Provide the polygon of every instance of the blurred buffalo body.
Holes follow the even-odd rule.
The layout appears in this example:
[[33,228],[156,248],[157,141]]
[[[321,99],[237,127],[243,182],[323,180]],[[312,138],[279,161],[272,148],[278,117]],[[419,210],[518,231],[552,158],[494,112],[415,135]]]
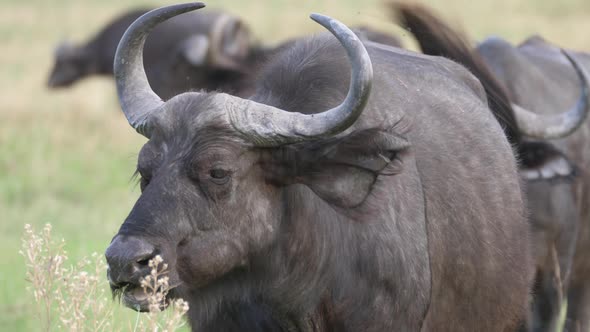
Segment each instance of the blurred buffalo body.
[[141,19],[122,42],[119,57],[133,61],[116,61],[116,80],[121,107],[132,127],[149,139],[137,158],[143,192],[106,251],[111,285],[129,307],[147,311],[148,305],[139,285],[139,278],[149,272],[147,261],[159,254],[169,265],[170,297],[182,297],[190,302],[189,320],[194,331],[513,331],[526,314],[532,267],[525,214],[516,162],[509,143],[486,102],[486,95],[480,83],[463,67],[447,59],[430,57],[377,43],[362,41],[338,21],[318,15],[312,17],[333,33],[295,40],[261,68],[254,95],[247,99],[218,92],[194,92],[178,95],[164,103],[155,95],[143,76],[138,42],[150,29],[143,29],[178,13],[199,8],[198,4],[165,7]]
[[[554,330],[559,318],[563,295],[567,301],[566,331],[590,331],[590,121],[586,120],[582,126],[571,135],[552,142],[555,148],[576,167],[568,165],[556,158],[553,163],[560,172],[548,173],[553,181],[545,181],[543,173],[525,173],[524,178],[528,179],[527,194],[536,247],[537,271],[534,327],[539,330],[549,331]],[[544,115],[554,115],[576,103],[580,93],[580,80],[560,48],[535,35],[516,47],[499,38],[490,38],[479,44],[476,49],[509,93],[514,103]],[[590,72],[590,54],[581,52],[571,52],[586,72]]]
[[[589,287],[590,265],[586,254],[590,248],[590,216],[589,211],[590,189],[590,124],[584,120],[588,112],[588,86],[580,82],[580,77],[587,77],[578,66],[590,69],[590,56],[571,52],[575,57],[574,66],[560,50],[538,38],[533,38],[518,47],[514,47],[505,41],[497,38],[492,38],[481,43],[475,51],[463,35],[455,31],[428,10],[420,6],[398,5],[393,6],[399,19],[409,28],[426,54],[443,56],[465,64],[488,88],[489,103],[509,110],[512,116],[499,118],[519,157],[521,178],[526,182],[526,195],[529,207],[534,252],[536,257],[536,278],[533,293],[532,315],[526,329],[537,331],[554,331],[557,325],[563,296],[567,292],[572,270],[568,311],[572,321],[581,322],[584,331],[588,330],[588,316],[590,312],[590,291]],[[517,121],[514,111],[522,108],[532,110],[543,118],[552,118],[574,123],[559,136],[563,138],[549,142],[557,135],[549,135],[545,139],[536,133],[532,138],[524,129],[525,121]],[[576,251],[576,259],[572,269],[572,261]]]
[[[242,64],[253,53],[249,31],[239,19],[224,13],[211,11],[203,14],[198,12],[183,14],[158,26],[148,39],[144,51],[144,62],[149,82],[160,96],[166,99],[178,93],[194,89],[204,89],[211,90],[222,89],[231,91],[239,87],[248,68],[244,68]],[[66,87],[83,78],[98,74],[113,76],[113,62],[117,46],[122,36],[131,23],[149,10],[139,9],[127,13],[113,20],[88,42],[79,46],[64,43],[57,48],[55,56],[55,64],[48,82],[49,87]]]
[[[207,11],[207,13],[196,12],[180,15],[159,25],[148,38],[144,52],[144,62],[148,79],[155,92],[162,98],[167,99],[179,93],[192,90],[222,91],[242,96],[252,95],[257,70],[267,59],[293,41],[289,41],[276,47],[266,47],[254,42],[246,25],[239,19],[223,12]],[[126,13],[114,19],[87,43],[77,46],[65,42],[58,46],[55,53],[55,64],[48,81],[48,86],[54,88],[69,86],[79,80],[92,75],[113,75],[113,62],[117,46],[126,29],[139,17],[150,10],[138,9]],[[362,38],[393,46],[402,46],[396,37],[363,26],[358,28],[358,35]]]

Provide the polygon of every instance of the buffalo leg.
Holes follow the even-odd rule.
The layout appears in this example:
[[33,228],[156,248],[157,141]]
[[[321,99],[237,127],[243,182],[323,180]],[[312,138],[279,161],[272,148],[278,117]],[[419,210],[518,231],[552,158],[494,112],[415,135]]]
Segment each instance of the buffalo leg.
[[561,309],[562,302],[561,287],[555,277],[554,271],[539,271],[537,274],[534,287],[534,297],[532,307],[532,318],[530,331],[540,332],[545,331],[556,331],[559,321],[559,316]]
[[590,331],[590,285],[581,283],[579,284],[572,284],[568,293],[568,306],[566,327],[568,328],[566,332],[586,332]]

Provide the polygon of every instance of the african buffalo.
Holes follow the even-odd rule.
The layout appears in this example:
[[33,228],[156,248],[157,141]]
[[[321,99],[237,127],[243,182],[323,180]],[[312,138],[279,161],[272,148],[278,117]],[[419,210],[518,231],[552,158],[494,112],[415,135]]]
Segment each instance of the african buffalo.
[[[167,99],[177,94],[191,90],[221,91],[241,96],[251,96],[257,70],[263,62],[292,41],[273,47],[266,47],[254,42],[245,23],[233,16],[220,12],[196,13],[180,15],[158,26],[147,40],[144,58],[148,79],[155,92],[163,98]],[[48,81],[48,86],[54,88],[69,86],[79,80],[92,75],[113,75],[113,64],[116,48],[123,34],[132,22],[150,10],[138,9],[127,12],[111,21],[94,37],[84,45],[79,46],[63,43],[57,47],[55,54],[55,63]],[[361,25],[356,29],[358,34],[364,38],[400,48],[401,42],[395,37]]]
[[137,159],[143,192],[106,251],[111,287],[131,309],[147,310],[138,285],[140,277],[148,272],[147,260],[159,254],[169,263],[170,297],[182,297],[190,302],[188,317],[193,331],[512,331],[525,317],[533,273],[529,237],[516,160],[504,132],[487,105],[486,94],[479,81],[463,67],[447,59],[432,57],[362,40],[340,22],[316,13],[310,17],[333,33],[298,40],[262,67],[255,93],[249,100],[223,93],[187,92],[164,102],[150,89],[142,64],[142,45],[149,31],[161,21],[204,6],[198,3],[166,7],[150,12],[133,23],[123,37],[117,51],[114,70],[121,107],[132,127],[148,138]]
[[[527,190],[536,243],[543,243],[537,253],[538,268],[536,286],[539,310],[537,319],[540,329],[554,327],[559,319],[562,294],[567,298],[568,307],[566,328],[570,331],[590,331],[590,121],[585,121],[583,125],[571,135],[553,142],[554,146],[575,165],[575,169],[562,162],[554,167],[565,170],[560,174],[564,181],[542,181],[544,173],[529,173],[525,175],[530,178]],[[490,38],[479,44],[477,50],[499,80],[506,88],[515,104],[545,115],[555,115],[557,110],[570,106],[577,100],[579,92],[579,79],[558,48],[539,37],[532,37],[516,47],[499,38]],[[572,52],[586,72],[590,72],[590,53]],[[590,92],[585,90],[587,97]]]
[[[230,90],[242,80],[244,75],[241,63],[254,54],[253,45],[249,30],[241,20],[226,13],[212,11],[205,13],[188,13],[174,18],[158,26],[146,41],[144,60],[149,82],[157,93],[166,99],[178,93],[194,89],[205,89],[210,90],[223,89]],[[108,24],[86,43],[80,46],[65,43],[56,48],[55,61],[48,83],[49,87],[66,87],[85,77],[93,75],[113,75],[113,62],[117,45],[126,29],[138,18],[150,10],[138,9],[126,13],[116,18]]]
[[[580,128],[590,109],[590,94],[587,75],[582,67],[588,68],[590,56],[571,52],[563,55],[560,50],[535,38],[517,48],[496,37],[481,43],[475,51],[466,39],[429,11],[421,6],[393,4],[393,9],[403,25],[407,26],[418,41],[425,54],[444,56],[464,64],[481,80],[489,83],[483,85],[502,85],[494,90],[500,91],[489,103],[502,103],[514,109],[516,114],[523,114],[522,106],[537,112],[517,119],[517,128],[508,128],[507,133],[519,156],[521,178],[526,181],[526,195],[530,212],[529,218],[532,226],[536,273],[532,314],[529,329],[541,331],[554,331],[558,323],[563,294],[567,289],[576,242],[579,219],[585,213],[579,204],[583,202],[580,193],[588,191],[588,172],[588,156],[583,157],[590,147],[587,125]],[[570,111],[564,114],[559,111],[576,104]],[[579,177],[575,177],[575,163],[578,167]],[[561,137],[566,137],[549,143],[546,139],[555,139]],[[589,249],[586,243],[586,247],[578,246],[578,250]],[[582,182],[586,181],[586,189],[582,189]],[[578,95],[582,83],[582,97]],[[584,251],[579,251],[578,256],[582,256]],[[531,48],[533,44],[540,47]]]

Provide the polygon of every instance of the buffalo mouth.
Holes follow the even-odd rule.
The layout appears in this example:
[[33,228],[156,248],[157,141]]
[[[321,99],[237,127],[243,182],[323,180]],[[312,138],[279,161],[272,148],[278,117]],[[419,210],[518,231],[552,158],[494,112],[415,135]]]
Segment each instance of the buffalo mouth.
[[141,312],[149,312],[149,295],[145,292],[143,288],[138,285],[126,284],[128,285],[118,286],[111,285],[111,288],[114,298],[119,298],[122,303],[127,307],[136,311]]
[[[116,285],[110,284],[112,294],[114,299],[118,299],[124,305],[129,308],[139,312],[150,312],[150,303],[158,303],[158,299],[153,299],[150,302],[150,297],[154,297],[157,295],[150,294],[139,285],[132,284]],[[166,309],[176,286],[168,288],[166,296],[159,303],[159,310],[163,310]]]

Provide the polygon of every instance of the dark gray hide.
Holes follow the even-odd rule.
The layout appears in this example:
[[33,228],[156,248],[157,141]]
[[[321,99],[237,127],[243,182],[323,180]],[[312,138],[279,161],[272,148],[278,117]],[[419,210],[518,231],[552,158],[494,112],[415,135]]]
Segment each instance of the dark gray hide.
[[[536,207],[535,215],[544,217],[535,217],[534,234],[534,244],[539,274],[538,282],[533,290],[534,306],[531,320],[522,327],[526,330],[535,329],[544,331],[555,324],[561,301],[562,288],[556,280],[567,277],[572,258],[575,233],[575,226],[550,218],[557,213],[561,214],[566,222],[571,219],[567,216],[574,214],[571,196],[563,182],[568,181],[573,177],[575,168],[563,154],[546,139],[564,137],[573,133],[583,124],[588,112],[588,76],[582,72],[580,60],[569,58],[571,66],[580,70],[577,74],[579,81],[578,91],[582,91],[576,104],[565,112],[555,111],[550,115],[537,114],[511,102],[511,98],[502,83],[495,76],[481,56],[473,50],[472,44],[465,35],[452,28],[429,9],[421,5],[393,3],[391,7],[393,15],[415,36],[425,54],[443,56],[463,64],[473,72],[483,85],[488,95],[488,103],[499,121],[503,126],[508,139],[512,144],[520,160],[520,176],[529,183],[527,195],[531,201],[539,201],[539,196],[544,196],[549,203]],[[531,141],[529,136],[545,138],[543,141]],[[549,184],[553,185],[551,193],[544,190]]]
[[[532,260],[516,161],[504,133],[488,107],[485,94],[478,80],[457,63],[375,43],[344,37],[361,53],[368,52],[350,80],[351,64],[341,44],[329,33],[296,41],[262,69],[255,94],[248,100],[221,93],[185,93],[162,103],[147,88],[138,63],[142,54],[128,49],[143,26],[139,23],[119,49],[121,55],[117,78],[122,107],[131,124],[150,138],[139,154],[138,169],[142,177],[142,194],[106,252],[112,289],[122,292],[126,304],[146,309],[144,303],[134,296],[139,277],[146,273],[145,261],[159,253],[170,265],[170,282],[176,286],[170,297],[182,297],[190,302],[189,320],[193,331],[512,331],[525,315],[532,272]],[[280,122],[282,117],[320,121],[346,98],[360,92],[360,113],[331,137],[285,141],[290,137],[274,137],[273,127],[281,132],[298,129]],[[158,14],[198,8],[189,5],[166,8]],[[232,121],[237,112],[253,123]],[[372,63],[373,75],[368,75]]]
[[[239,66],[253,51],[248,30],[240,20],[228,14],[214,11],[209,11],[205,13],[197,12],[184,14],[165,22],[157,27],[146,42],[144,61],[149,82],[154,89],[162,98],[167,99],[179,93],[195,89],[217,90],[222,89],[232,93],[242,80],[245,74]],[[116,18],[99,31],[91,40],[80,46],[62,44],[56,49],[55,63],[47,84],[51,87],[66,87],[81,79],[93,75],[113,75],[113,64],[116,48],[123,34],[132,22],[149,10],[137,9],[126,13]]]
[[[552,142],[565,157],[554,162],[556,173],[563,173],[567,178],[573,168],[566,158],[575,165],[578,175],[566,181],[534,181],[546,176],[540,173],[524,171],[523,177],[531,180],[527,186],[527,193],[536,246],[537,268],[536,293],[540,296],[536,302],[537,314],[534,326],[545,331],[554,328],[559,316],[562,294],[566,296],[568,304],[567,326],[569,331],[590,331],[590,244],[590,121],[586,120],[582,127],[569,137]],[[506,88],[515,103],[541,114],[555,114],[574,103],[579,96],[579,79],[571,66],[558,48],[538,37],[532,37],[516,48],[500,38],[489,38],[478,46],[478,51]],[[590,53],[572,52],[585,69],[590,73]],[[547,177],[554,175],[547,172]]]

